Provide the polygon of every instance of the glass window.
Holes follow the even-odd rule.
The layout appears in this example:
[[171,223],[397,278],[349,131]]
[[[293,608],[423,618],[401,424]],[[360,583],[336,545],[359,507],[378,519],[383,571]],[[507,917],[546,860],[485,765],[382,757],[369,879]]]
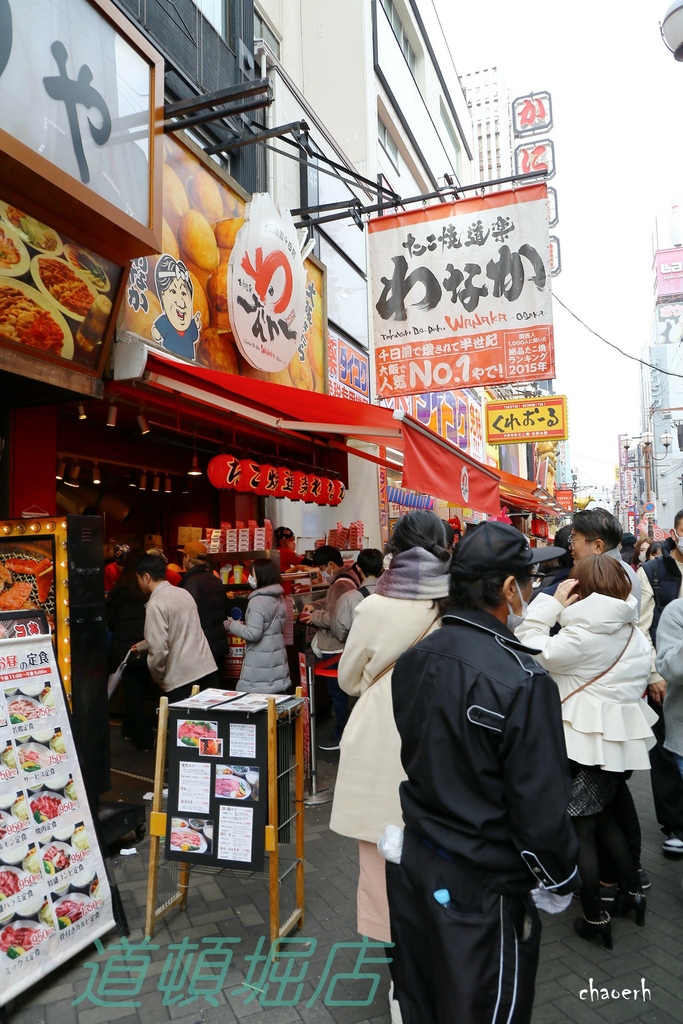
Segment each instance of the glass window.
[[399,170],[399,153],[398,148],[393,138],[385,125],[378,115],[378,138],[381,145],[397,171]]
[[260,14],[254,9],[254,40],[261,39],[265,41],[279,60],[280,54],[280,42],[268,26]]
[[440,102],[440,109],[441,117],[447,136],[451,143],[455,154],[455,164],[454,168],[459,178],[461,171],[461,146],[456,133],[442,99]]
[[415,74],[417,62],[415,53],[406,33],[395,5],[392,0],[381,0],[382,6],[386,14],[406,60],[413,74]]
[[367,349],[369,342],[367,295],[367,284],[362,274],[358,271],[321,235],[320,240],[320,258],[327,266],[327,307],[329,320],[348,333],[350,337]]
[[200,11],[222,37],[226,38],[227,29],[226,26],[226,0],[194,0]]

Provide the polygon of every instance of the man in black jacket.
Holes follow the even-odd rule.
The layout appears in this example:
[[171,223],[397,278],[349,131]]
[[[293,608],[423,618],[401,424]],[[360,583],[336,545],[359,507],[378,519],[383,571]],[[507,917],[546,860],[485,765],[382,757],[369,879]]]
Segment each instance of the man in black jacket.
[[576,863],[579,843],[566,810],[571,788],[557,686],[507,627],[508,616],[519,615],[530,596],[535,563],[564,554],[556,548],[531,549],[525,537],[511,526],[488,521],[466,535],[456,547],[451,570],[451,602],[442,626],[400,657],[391,678],[394,716],[401,739],[401,760],[408,779],[399,787],[405,830],[401,864],[386,864],[393,950],[392,974],[404,1024],[474,1024],[486,1020],[521,1024],[530,1020],[540,942],[540,922],[531,891],[548,906],[562,910],[580,884]]
[[196,603],[202,628],[220,673],[228,650],[228,640],[223,622],[227,617],[228,605],[225,587],[213,573],[207,561],[208,550],[205,544],[197,541],[188,543],[182,549],[184,574],[179,586],[191,594]]

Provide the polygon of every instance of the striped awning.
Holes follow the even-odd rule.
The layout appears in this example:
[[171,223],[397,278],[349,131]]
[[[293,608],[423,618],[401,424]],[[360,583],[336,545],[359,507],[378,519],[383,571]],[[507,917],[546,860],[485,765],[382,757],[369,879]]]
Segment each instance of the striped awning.
[[389,502],[411,508],[433,510],[434,506],[434,499],[428,496],[405,490],[392,486],[387,486],[387,497]]

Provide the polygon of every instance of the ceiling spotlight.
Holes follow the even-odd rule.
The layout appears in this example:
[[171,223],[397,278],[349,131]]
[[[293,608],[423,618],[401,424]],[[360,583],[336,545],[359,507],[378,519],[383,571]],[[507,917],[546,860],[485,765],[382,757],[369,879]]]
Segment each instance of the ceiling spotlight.
[[139,490],[146,490],[147,484],[147,477],[146,472],[143,471],[140,477],[139,486]]
[[165,483],[164,490],[166,494],[171,494],[172,492],[171,478],[167,476],[165,479]]
[[78,403],[78,416],[79,420],[86,420],[87,416],[83,403]]
[[93,484],[97,485],[101,484],[101,476],[99,466],[96,462],[93,467],[92,480]]
[[64,460],[60,459],[57,467],[56,474],[56,480],[63,480],[64,476],[65,470],[66,469]]
[[203,471],[199,468],[196,453],[192,459],[192,463],[190,468],[188,471],[188,476],[201,476]]
[[131,473],[129,479],[129,487],[132,488],[137,488],[137,484],[133,473]]
[[115,427],[116,423],[117,415],[117,408],[114,404],[110,404],[107,417],[107,426],[111,427]]
[[152,491],[158,494],[160,487],[160,476],[156,473],[153,478]]
[[75,462],[71,467],[68,477],[64,479],[64,483],[69,486],[75,488],[79,487],[78,479],[80,471],[80,466]]
[[143,413],[141,412],[137,417],[137,421],[141,434],[145,435],[150,432],[150,428],[148,423]]

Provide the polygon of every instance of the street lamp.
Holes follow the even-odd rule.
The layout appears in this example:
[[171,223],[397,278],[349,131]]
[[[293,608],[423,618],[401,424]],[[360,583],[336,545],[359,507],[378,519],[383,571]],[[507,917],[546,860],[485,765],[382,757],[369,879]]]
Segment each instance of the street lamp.
[[660,26],[661,35],[666,46],[673,53],[674,57],[677,61],[683,61],[683,0],[675,0],[668,9]]

